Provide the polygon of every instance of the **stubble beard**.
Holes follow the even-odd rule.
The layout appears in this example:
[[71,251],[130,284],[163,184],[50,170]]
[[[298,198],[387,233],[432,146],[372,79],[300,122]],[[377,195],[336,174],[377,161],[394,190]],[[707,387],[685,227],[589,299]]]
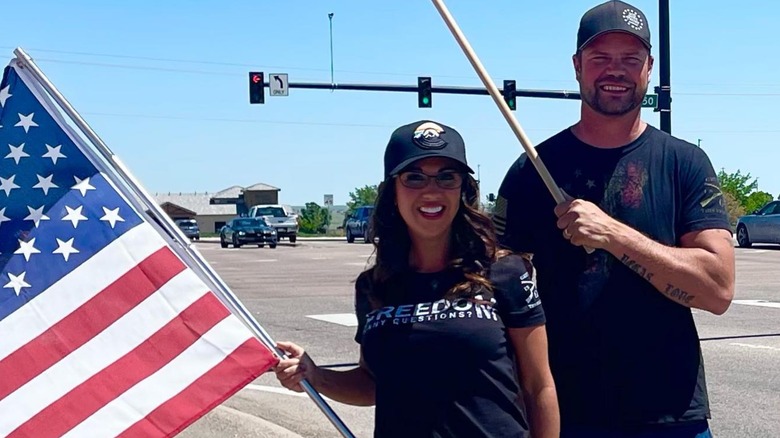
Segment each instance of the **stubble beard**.
[[633,94],[624,98],[617,100],[609,96],[604,96],[597,85],[589,89],[585,89],[581,90],[581,98],[595,111],[603,115],[612,116],[621,116],[631,112],[640,106],[643,100],[647,89],[647,85],[641,86],[635,86]]

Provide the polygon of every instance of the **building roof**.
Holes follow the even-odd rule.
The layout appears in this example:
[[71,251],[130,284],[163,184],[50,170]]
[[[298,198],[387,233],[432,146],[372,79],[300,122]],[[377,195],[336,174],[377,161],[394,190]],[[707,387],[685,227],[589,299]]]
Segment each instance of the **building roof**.
[[200,215],[233,215],[237,214],[236,205],[232,204],[210,204],[211,198],[228,199],[239,199],[244,191],[280,191],[280,189],[264,183],[257,183],[246,188],[235,185],[211,194],[207,192],[201,193],[170,193],[155,193],[154,197],[158,204],[162,205],[167,202],[192,211]]
[[236,205],[229,204],[217,205],[210,205],[209,200],[216,195],[213,194],[203,193],[157,193],[153,196],[159,205],[168,202],[192,211],[200,215],[237,215]]
[[257,183],[248,187],[244,188],[244,191],[279,191],[282,189],[275,187],[271,186],[267,184],[261,183]]
[[216,198],[239,198],[244,189],[243,187],[235,185],[231,187],[224,189],[212,195],[211,197]]

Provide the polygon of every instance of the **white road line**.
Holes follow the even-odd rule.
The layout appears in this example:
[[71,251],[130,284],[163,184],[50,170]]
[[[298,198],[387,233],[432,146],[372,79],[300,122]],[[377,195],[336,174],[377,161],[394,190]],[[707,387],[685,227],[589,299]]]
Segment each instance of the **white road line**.
[[756,349],[764,349],[769,350],[776,351],[780,352],[780,348],[762,345],[758,345],[739,343],[730,343],[730,345]]
[[276,262],[279,260],[275,259],[259,259],[254,261],[261,262]]
[[352,266],[365,266],[368,264],[365,262],[348,262],[350,263],[345,263],[345,265]]
[[776,308],[780,308],[780,302],[775,302],[763,300],[733,300],[733,303],[737,304],[746,305],[765,307]]
[[253,390],[273,393],[286,395],[290,395],[300,397],[308,397],[307,393],[300,393],[289,390],[285,388],[281,388],[268,386],[249,384],[244,387],[247,389]]
[[357,319],[354,313],[345,313],[341,314],[333,314],[311,315],[307,315],[306,317],[327,322],[341,325],[349,327],[356,327],[358,324]]
[[[248,384],[243,388],[252,390],[272,393],[284,395],[289,395],[299,397],[308,397],[307,393],[300,393],[296,392],[283,388],[268,386],[252,384]],[[321,396],[326,400],[333,401],[327,397]]]

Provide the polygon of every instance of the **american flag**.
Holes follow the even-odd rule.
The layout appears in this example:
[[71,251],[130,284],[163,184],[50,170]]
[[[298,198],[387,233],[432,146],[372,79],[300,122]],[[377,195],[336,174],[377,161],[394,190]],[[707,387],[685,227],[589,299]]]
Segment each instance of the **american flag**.
[[14,60],[5,70],[0,89],[0,436],[173,436],[260,375],[276,362],[272,352],[252,335],[249,329],[220,302],[196,273],[187,267],[150,223],[134,209],[105,170],[105,164],[90,157],[82,138],[76,135],[42,90],[42,86]]

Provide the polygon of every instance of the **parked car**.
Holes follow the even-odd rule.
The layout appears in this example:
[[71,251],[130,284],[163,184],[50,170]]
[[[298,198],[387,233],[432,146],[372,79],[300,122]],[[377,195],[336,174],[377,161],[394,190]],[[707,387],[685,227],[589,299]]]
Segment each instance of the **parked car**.
[[749,247],[754,243],[776,243],[780,244],[780,199],[769,203],[762,208],[755,211],[751,214],[743,216],[738,219],[736,230],[737,241],[740,247]]
[[185,236],[191,239],[195,240],[199,240],[200,236],[199,228],[197,222],[193,219],[179,219],[175,221],[177,226],[181,229]]
[[370,243],[369,232],[371,217],[374,210],[374,206],[361,206],[356,209],[355,212],[348,217],[345,223],[345,230],[347,242],[353,243],[356,237],[362,237],[365,243]]
[[220,243],[222,248],[227,248],[230,243],[237,249],[244,244],[256,244],[261,248],[268,244],[272,249],[277,247],[277,232],[271,227],[261,218],[240,217],[230,220],[220,231]]
[[298,216],[290,209],[285,206],[273,204],[275,205],[257,205],[250,208],[247,216],[252,217],[263,217],[267,223],[276,230],[278,239],[284,238],[288,238],[291,243],[295,243],[297,239],[297,235],[299,226],[298,221]]

